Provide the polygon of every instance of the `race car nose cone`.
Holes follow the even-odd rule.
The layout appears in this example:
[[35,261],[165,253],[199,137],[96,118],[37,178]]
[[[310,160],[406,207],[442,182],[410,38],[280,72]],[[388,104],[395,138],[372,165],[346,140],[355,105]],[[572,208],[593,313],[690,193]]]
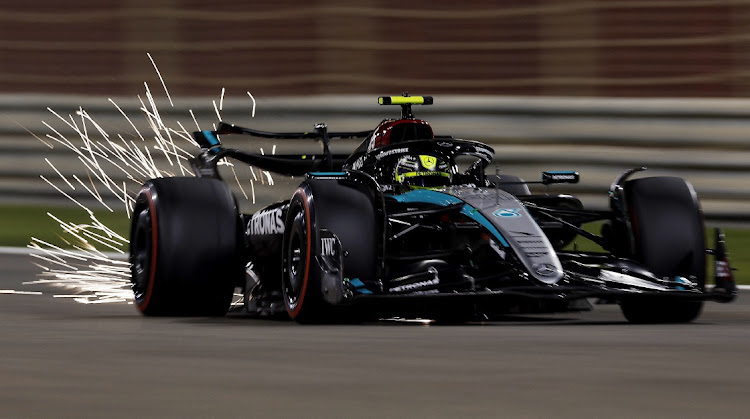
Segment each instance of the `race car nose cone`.
[[550,277],[558,275],[558,271],[555,266],[547,263],[540,263],[538,264],[534,264],[532,267],[536,273],[540,275],[546,277]]

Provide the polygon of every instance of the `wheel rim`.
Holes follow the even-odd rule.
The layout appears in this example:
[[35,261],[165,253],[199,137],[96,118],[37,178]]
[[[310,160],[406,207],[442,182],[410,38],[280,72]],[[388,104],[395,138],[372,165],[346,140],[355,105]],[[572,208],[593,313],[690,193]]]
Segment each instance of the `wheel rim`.
[[132,270],[131,281],[136,301],[141,301],[144,297],[148,290],[149,286],[152,255],[152,224],[150,210],[145,208],[138,214],[131,244],[131,256]]
[[283,252],[282,293],[287,311],[292,318],[297,318],[304,303],[307,290],[307,284],[310,267],[310,217],[305,195],[293,198],[289,210],[289,215],[287,219],[287,232]]
[[298,205],[292,210],[295,211],[287,246],[284,253],[285,257],[283,277],[283,293],[286,305],[290,312],[296,310],[301,302],[305,291],[305,276],[307,268],[307,229],[305,215]]
[[291,260],[289,276],[290,274],[290,285],[295,294],[298,294],[299,286],[301,281],[298,275],[299,270],[301,261],[301,246],[300,248],[298,237],[295,237],[296,241],[292,243]]

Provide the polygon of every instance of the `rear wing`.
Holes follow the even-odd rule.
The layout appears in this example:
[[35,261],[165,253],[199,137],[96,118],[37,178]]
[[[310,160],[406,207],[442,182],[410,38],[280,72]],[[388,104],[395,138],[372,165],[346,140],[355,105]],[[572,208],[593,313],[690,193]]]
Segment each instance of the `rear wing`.
[[[326,171],[339,170],[349,155],[333,155],[330,150],[329,145],[331,139],[344,139],[363,138],[369,136],[373,131],[347,132],[328,132],[326,124],[316,124],[314,130],[309,132],[267,132],[239,126],[220,121],[216,131],[197,131],[192,134],[202,150],[200,154],[193,163],[200,176],[217,176],[216,165],[221,158],[229,157],[274,173],[293,176],[300,176],[312,171],[322,170]],[[247,135],[261,138],[276,139],[310,139],[321,141],[323,145],[323,155],[276,155],[270,156],[224,148],[219,138],[220,135],[230,135],[232,134]]]
[[192,134],[200,146],[207,149],[220,145],[218,135],[234,134],[247,135],[261,138],[276,139],[313,139],[322,141],[326,149],[330,139],[343,139],[362,138],[370,135],[373,131],[347,132],[328,132],[326,124],[321,123],[315,125],[315,130],[308,132],[289,132],[285,133],[267,132],[239,126],[223,122],[220,122],[216,131],[197,131]]
[[[329,149],[330,139],[345,139],[362,138],[370,136],[373,131],[347,132],[328,132],[327,125],[322,123],[316,124],[313,131],[305,132],[266,132],[222,122],[220,122],[215,131],[197,131],[192,134],[202,150],[200,154],[193,162],[199,176],[210,176],[219,177],[215,167],[221,158],[230,157],[265,170],[285,175],[303,175],[308,172],[321,170],[326,171],[340,170],[350,155],[333,155]],[[218,136],[231,134],[247,135],[261,138],[274,139],[314,139],[322,142],[323,148],[323,156],[309,155],[279,155],[269,156],[224,148]],[[377,98],[380,105],[400,105],[402,109],[402,119],[413,119],[411,105],[433,105],[433,98],[429,96],[410,96],[407,92],[403,92],[402,96],[385,96]]]

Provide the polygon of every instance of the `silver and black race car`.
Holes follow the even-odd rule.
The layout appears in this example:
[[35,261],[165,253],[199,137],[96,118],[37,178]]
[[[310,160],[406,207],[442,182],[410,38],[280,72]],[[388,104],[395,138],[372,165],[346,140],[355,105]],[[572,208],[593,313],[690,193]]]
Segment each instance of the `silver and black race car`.
[[[548,313],[591,309],[591,301],[617,303],[630,322],[690,322],[699,315],[704,301],[730,302],[737,294],[721,231],[717,229],[714,249],[706,249],[704,220],[696,193],[688,181],[675,177],[631,177],[644,168],[631,169],[615,179],[609,190],[610,210],[587,210],[576,197],[564,194],[531,194],[528,183],[577,183],[578,172],[544,172],[540,182],[527,182],[516,176],[485,173],[495,151],[483,143],[435,135],[428,123],[412,116],[412,104],[432,104],[431,96],[379,97],[381,105],[401,105],[401,118],[384,120],[372,131],[331,133],[323,123],[310,132],[272,133],[221,123],[216,130],[193,133],[202,149],[192,162],[196,177],[157,178],[147,181],[138,195],[131,226],[132,285],[138,309],[145,315],[225,315],[237,289],[243,290],[245,310],[260,316],[287,316],[301,323],[350,322],[392,317],[461,321],[492,318],[515,313]],[[216,164],[225,157],[283,175],[305,176],[290,199],[269,205],[253,214],[240,214],[235,197],[219,175]],[[278,139],[314,139],[323,143],[321,155],[262,155],[226,148],[221,141],[233,134]],[[329,149],[331,139],[364,138],[352,155],[335,155]],[[580,237],[594,242],[602,251],[578,251],[573,243]],[[708,256],[714,260],[714,285],[706,285]],[[590,222],[600,225],[600,235],[582,227]]]

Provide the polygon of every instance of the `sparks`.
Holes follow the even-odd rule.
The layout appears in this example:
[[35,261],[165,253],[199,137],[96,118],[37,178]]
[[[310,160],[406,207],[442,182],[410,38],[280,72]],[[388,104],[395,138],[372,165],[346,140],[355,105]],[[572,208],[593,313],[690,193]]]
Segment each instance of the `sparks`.
[[151,62],[161,82],[167,97],[169,101],[171,106],[174,107],[174,105],[170,96],[168,90],[160,73],[150,53],[146,53]]
[[[109,133],[84,108],[79,108],[74,115],[63,115],[47,107],[57,121],[73,132],[70,138],[49,123],[41,121],[50,132],[43,138],[33,135],[50,149],[61,146],[75,155],[87,177],[66,173],[49,158],[44,158],[58,178],[39,177],[64,197],[82,209],[90,217],[87,223],[72,223],[63,220],[50,213],[46,214],[58,224],[61,232],[58,236],[67,246],[61,246],[33,237],[27,246],[41,271],[37,280],[24,283],[24,285],[51,285],[70,290],[70,292],[54,294],[54,298],[69,298],[82,304],[98,304],[120,302],[132,303],[133,297],[130,279],[130,264],[127,260],[129,240],[98,220],[93,210],[103,208],[110,213],[122,213],[129,218],[135,201],[135,196],[146,179],[173,176],[195,176],[187,163],[198,150],[198,145],[180,121],[165,121],[160,113],[148,84],[144,83],[145,97],[138,96],[141,114],[151,132],[142,132],[132,118],[112,99],[107,99],[125,120],[132,133]],[[224,160],[220,163],[231,168],[236,182],[245,199],[255,203],[255,183],[250,177],[251,198],[245,191],[232,163]],[[166,85],[150,53],[148,57],[157,73],[170,104],[175,107]],[[220,122],[225,93],[222,87],[219,103],[213,100],[213,108]],[[84,189],[94,200],[94,207],[90,207],[71,191],[81,194]],[[110,199],[115,198],[122,205],[119,209],[108,204],[103,193]],[[0,293],[37,295],[42,293],[5,290]],[[189,117],[200,131],[200,125],[193,111],[189,110]],[[264,179],[274,185],[270,173],[263,171]],[[253,96],[247,92],[252,101],[252,115],[254,117],[256,104]],[[258,180],[251,166],[252,177]]]
[[248,91],[247,93],[251,99],[253,104],[252,105],[252,110],[251,117],[254,117],[255,115],[256,106],[256,102],[252,94]]

